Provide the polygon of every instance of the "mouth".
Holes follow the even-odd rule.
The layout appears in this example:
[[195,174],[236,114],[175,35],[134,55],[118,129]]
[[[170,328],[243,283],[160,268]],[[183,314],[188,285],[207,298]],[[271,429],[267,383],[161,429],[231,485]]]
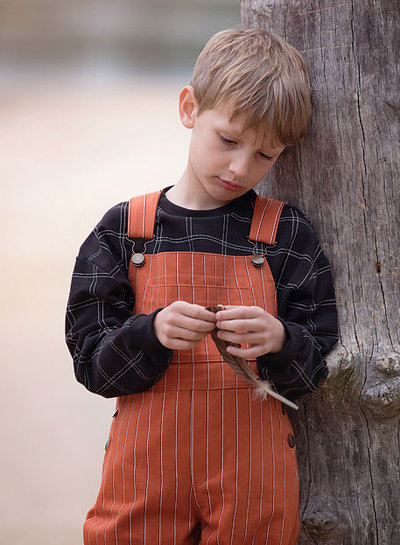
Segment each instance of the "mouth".
[[217,179],[219,183],[223,188],[228,190],[231,191],[239,191],[243,190],[244,186],[242,186],[239,184],[235,182],[223,179],[219,177],[217,177]]

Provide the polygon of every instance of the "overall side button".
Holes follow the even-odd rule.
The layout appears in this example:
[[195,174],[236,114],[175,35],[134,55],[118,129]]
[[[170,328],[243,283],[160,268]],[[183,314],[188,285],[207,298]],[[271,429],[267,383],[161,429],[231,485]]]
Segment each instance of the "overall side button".
[[261,267],[264,263],[265,259],[263,255],[253,255],[251,259],[252,264],[256,267]]
[[132,256],[132,262],[136,267],[140,267],[144,265],[145,259],[144,255],[141,253],[134,253]]

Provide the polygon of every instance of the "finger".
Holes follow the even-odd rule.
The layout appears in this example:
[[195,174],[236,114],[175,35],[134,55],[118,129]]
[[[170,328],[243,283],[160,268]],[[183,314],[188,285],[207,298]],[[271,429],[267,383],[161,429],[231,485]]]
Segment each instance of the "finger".
[[221,312],[225,310],[228,310],[244,308],[244,306],[242,305],[218,305],[223,308],[219,311],[217,312]]
[[202,306],[181,301],[182,302],[178,302],[181,313],[188,317],[204,321],[211,322],[215,324],[216,319],[215,317],[215,313],[206,309],[206,308]]
[[223,307],[223,309],[218,311],[215,315],[217,320],[230,319],[240,318],[242,312],[244,307],[238,306],[228,306],[228,305]]
[[218,320],[216,323],[216,327],[221,330],[236,331],[234,332],[243,331],[259,331],[262,329],[262,325],[257,321],[253,319],[239,319],[237,320]]
[[254,359],[264,354],[265,352],[261,347],[257,345],[257,346],[246,348],[231,346],[227,346],[227,351],[231,354],[248,360],[249,359]]
[[257,333],[238,333],[229,331],[225,331],[219,330],[217,336],[221,339],[227,342],[244,345],[242,344],[256,345],[262,344],[265,339]]
[[245,319],[250,319],[265,315],[265,311],[259,307],[251,306],[233,306],[229,307],[227,306],[222,310],[217,312],[216,315],[217,321],[222,320]]
[[194,331],[208,332],[212,331],[215,327],[215,322],[206,321],[199,319],[194,318],[183,315],[176,315],[173,321],[174,325],[187,330]]
[[165,334],[171,339],[179,339],[193,341],[199,341],[206,336],[207,332],[202,332],[197,330],[193,330],[181,327],[175,326],[165,330]]

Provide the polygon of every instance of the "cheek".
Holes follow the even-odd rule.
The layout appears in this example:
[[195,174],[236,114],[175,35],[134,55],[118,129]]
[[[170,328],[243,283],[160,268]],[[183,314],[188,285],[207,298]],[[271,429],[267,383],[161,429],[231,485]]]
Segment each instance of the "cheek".
[[200,156],[200,161],[204,162],[204,166],[208,165],[212,167],[212,166],[216,166],[224,164],[224,156],[218,151],[217,147],[209,144],[202,146]]
[[202,134],[204,133],[200,131],[194,136],[193,141],[193,148],[195,153],[199,158],[208,159],[215,153],[215,146],[212,145],[209,138],[206,138],[206,135]]
[[260,181],[266,176],[273,166],[273,164],[270,164],[266,165],[258,165],[257,167],[254,171],[254,178],[259,180]]
[[204,159],[208,155],[206,147],[199,136],[200,135],[193,135],[191,140],[190,147],[190,155],[191,161],[198,166],[202,166]]
[[272,161],[274,162],[269,162],[265,167],[264,165],[263,172],[264,170],[263,178],[274,166],[276,161]]

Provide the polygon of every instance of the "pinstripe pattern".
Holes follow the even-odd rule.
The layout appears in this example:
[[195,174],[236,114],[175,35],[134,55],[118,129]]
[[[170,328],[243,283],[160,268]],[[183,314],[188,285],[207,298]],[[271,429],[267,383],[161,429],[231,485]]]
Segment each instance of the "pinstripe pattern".
[[[117,398],[118,413],[112,424],[103,470],[102,486],[95,506],[89,513],[84,528],[85,545],[155,545],[181,545],[193,543],[192,531],[200,523],[202,528],[201,545],[295,545],[298,532],[298,480],[295,450],[288,445],[287,437],[292,431],[287,415],[282,414],[281,404],[271,397],[263,402],[254,398],[251,388],[224,363],[214,344],[207,338],[193,349],[176,352],[164,376],[149,391]],[[206,306],[217,304],[260,305],[276,315],[277,311],[274,280],[266,262],[260,269],[252,266],[250,256],[232,256],[195,252],[168,252],[148,256],[143,267],[137,269],[131,264],[129,275],[136,297],[134,312],[147,314],[178,299]]]
[[250,232],[249,239],[256,241],[262,241],[272,246],[275,242],[279,220],[284,204],[283,202],[265,198],[258,195],[255,204],[253,219]]
[[[130,200],[128,219],[128,234],[129,238],[137,238],[152,239],[154,232],[154,221],[158,202],[162,192],[160,191],[155,192],[135,197]],[[142,218],[141,222],[137,222],[137,218]]]
[[[154,224],[156,216],[158,202],[161,196],[162,190],[151,193],[131,198],[129,207],[128,220],[128,237],[133,239],[137,238],[152,239],[154,235]],[[270,199],[257,195],[255,202],[252,222],[249,236],[249,240],[254,241],[259,241],[269,245],[274,245],[279,221],[284,204],[283,202]],[[224,216],[223,235],[221,241],[223,254],[227,253],[227,216]],[[193,252],[193,241],[192,218],[186,218],[187,222],[189,226],[186,230],[188,234],[189,249]],[[137,222],[137,218],[142,218],[141,222]]]
[[[157,208],[154,239],[130,238],[126,237],[129,222],[137,225],[140,234],[144,234],[143,216],[128,215],[128,203],[122,203],[109,211],[82,245],[74,269],[66,319],[67,343],[73,357],[76,377],[89,390],[109,398],[142,391],[152,386],[167,369],[172,353],[159,345],[152,329],[153,315],[131,315],[135,294],[128,279],[128,270],[134,241],[134,252],[146,252],[146,257],[160,253],[191,252],[248,256],[254,252],[265,255],[275,281],[279,317],[285,325],[289,341],[280,353],[260,356],[257,361],[259,374],[273,382],[279,393],[292,400],[313,389],[327,375],[323,357],[337,341],[337,321],[333,285],[329,266],[313,230],[307,219],[296,208],[286,205],[282,209],[275,245],[268,245],[259,241],[250,241],[248,237],[255,206],[256,194],[251,191],[221,209],[206,211],[191,211],[172,205],[163,191]],[[255,222],[253,229],[261,233],[263,222]],[[151,205],[146,202],[146,211]]]

